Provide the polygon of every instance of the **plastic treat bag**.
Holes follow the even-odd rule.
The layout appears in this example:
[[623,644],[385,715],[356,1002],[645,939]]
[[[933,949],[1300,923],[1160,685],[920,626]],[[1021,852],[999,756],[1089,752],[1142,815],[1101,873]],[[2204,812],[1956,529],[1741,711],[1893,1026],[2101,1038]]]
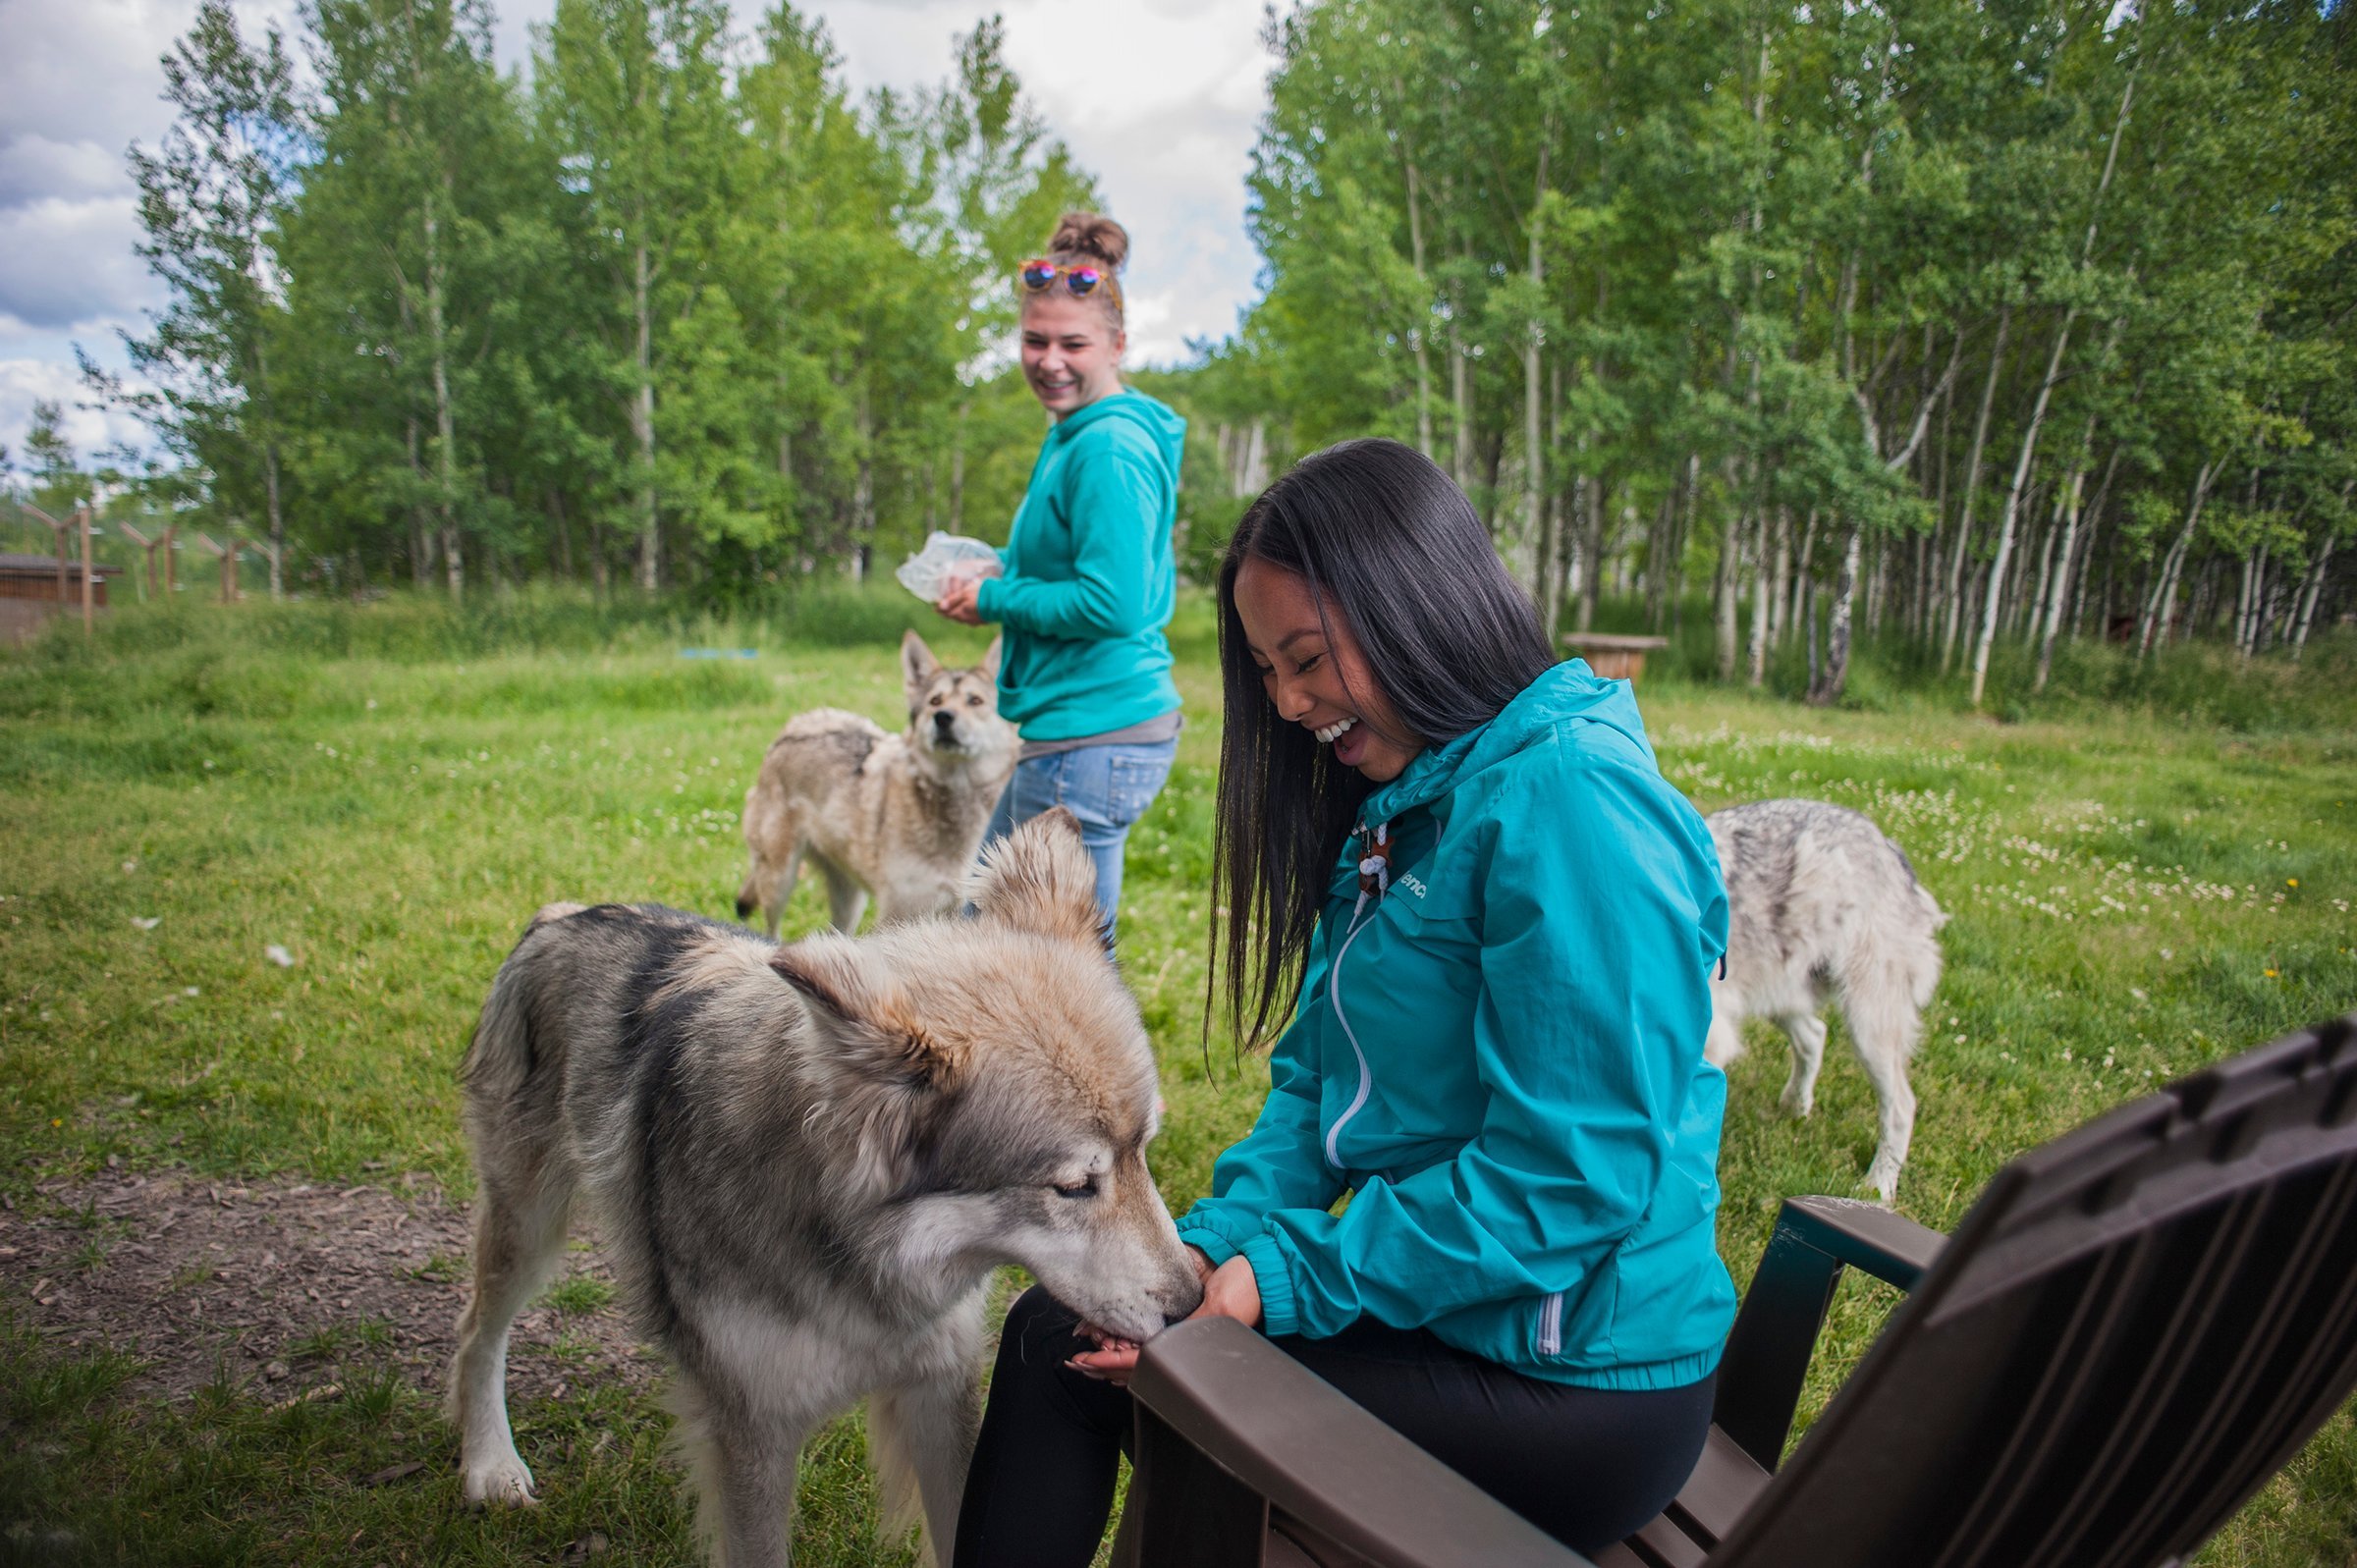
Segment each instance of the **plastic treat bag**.
[[896,570],[897,580],[911,593],[931,604],[956,581],[1002,574],[1003,567],[996,549],[977,539],[934,530],[921,551],[905,560]]

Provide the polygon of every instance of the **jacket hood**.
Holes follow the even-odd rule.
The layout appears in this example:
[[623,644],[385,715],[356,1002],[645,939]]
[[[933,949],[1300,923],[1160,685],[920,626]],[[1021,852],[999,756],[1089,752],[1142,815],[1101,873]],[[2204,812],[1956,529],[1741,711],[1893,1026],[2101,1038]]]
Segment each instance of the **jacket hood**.
[[1067,443],[1106,421],[1120,420],[1133,423],[1148,437],[1174,476],[1178,473],[1183,453],[1185,420],[1174,410],[1148,395],[1128,388],[1091,403],[1059,420],[1050,430],[1050,444]]
[[1553,666],[1520,691],[1491,722],[1417,754],[1398,778],[1378,787],[1363,803],[1360,820],[1370,827],[1455,790],[1462,784],[1519,752],[1545,742],[1566,725],[1577,722],[1602,724],[1625,736],[1650,762],[1654,758],[1629,681],[1599,678],[1584,661],[1576,658]]

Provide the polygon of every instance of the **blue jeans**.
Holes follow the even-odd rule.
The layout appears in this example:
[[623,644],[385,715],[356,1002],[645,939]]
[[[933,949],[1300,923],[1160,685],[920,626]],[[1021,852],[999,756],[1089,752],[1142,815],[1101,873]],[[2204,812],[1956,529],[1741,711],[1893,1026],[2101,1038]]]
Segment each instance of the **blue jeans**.
[[1128,830],[1149,809],[1174,764],[1177,740],[1154,743],[1091,745],[1019,762],[998,803],[983,838],[984,849],[1012,833],[1014,827],[1056,806],[1065,806],[1079,822],[1084,842],[1096,866],[1096,895],[1108,950],[1112,948],[1123,875],[1124,850]]

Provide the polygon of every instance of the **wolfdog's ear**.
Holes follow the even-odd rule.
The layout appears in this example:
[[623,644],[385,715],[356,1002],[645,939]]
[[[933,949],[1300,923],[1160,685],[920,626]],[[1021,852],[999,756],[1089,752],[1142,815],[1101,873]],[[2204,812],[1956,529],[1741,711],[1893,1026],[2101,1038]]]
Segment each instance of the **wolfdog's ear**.
[[862,969],[857,947],[847,939],[822,933],[779,949],[769,960],[774,971],[799,994],[832,1034],[837,1050],[823,1054],[827,1066],[869,1086],[908,1090],[939,1088],[955,1070],[957,1059],[909,1014],[896,996],[874,984]]
[[1003,642],[1003,632],[994,636],[977,670],[984,678],[995,681],[1001,665]]
[[1102,947],[1102,918],[1095,899],[1095,866],[1082,840],[1079,824],[1069,810],[1059,806],[1029,820],[991,848],[968,882],[968,897],[982,918],[999,920],[1014,927],[1078,943],[1094,950]]
[[901,661],[905,688],[912,704],[924,687],[941,669],[939,661],[918,633],[911,628],[904,631],[901,652]]

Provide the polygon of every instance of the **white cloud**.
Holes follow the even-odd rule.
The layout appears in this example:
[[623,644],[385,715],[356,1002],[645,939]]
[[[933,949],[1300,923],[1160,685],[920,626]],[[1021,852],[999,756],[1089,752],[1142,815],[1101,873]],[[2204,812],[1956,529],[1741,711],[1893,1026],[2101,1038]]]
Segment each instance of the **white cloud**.
[[61,406],[63,431],[84,461],[102,448],[125,442],[143,447],[148,443],[144,426],[119,410],[86,408],[81,405],[89,396],[73,365],[51,359],[0,358],[0,445],[5,445],[11,460],[22,469],[26,437],[35,400],[56,401]]
[[64,141],[33,132],[0,142],[0,209],[43,197],[78,197],[118,193],[130,189],[122,154],[89,139]]
[[133,248],[139,235],[135,200],[128,195],[85,198],[45,197],[0,209],[0,329],[77,329],[105,317],[124,317],[162,300],[161,291]]

